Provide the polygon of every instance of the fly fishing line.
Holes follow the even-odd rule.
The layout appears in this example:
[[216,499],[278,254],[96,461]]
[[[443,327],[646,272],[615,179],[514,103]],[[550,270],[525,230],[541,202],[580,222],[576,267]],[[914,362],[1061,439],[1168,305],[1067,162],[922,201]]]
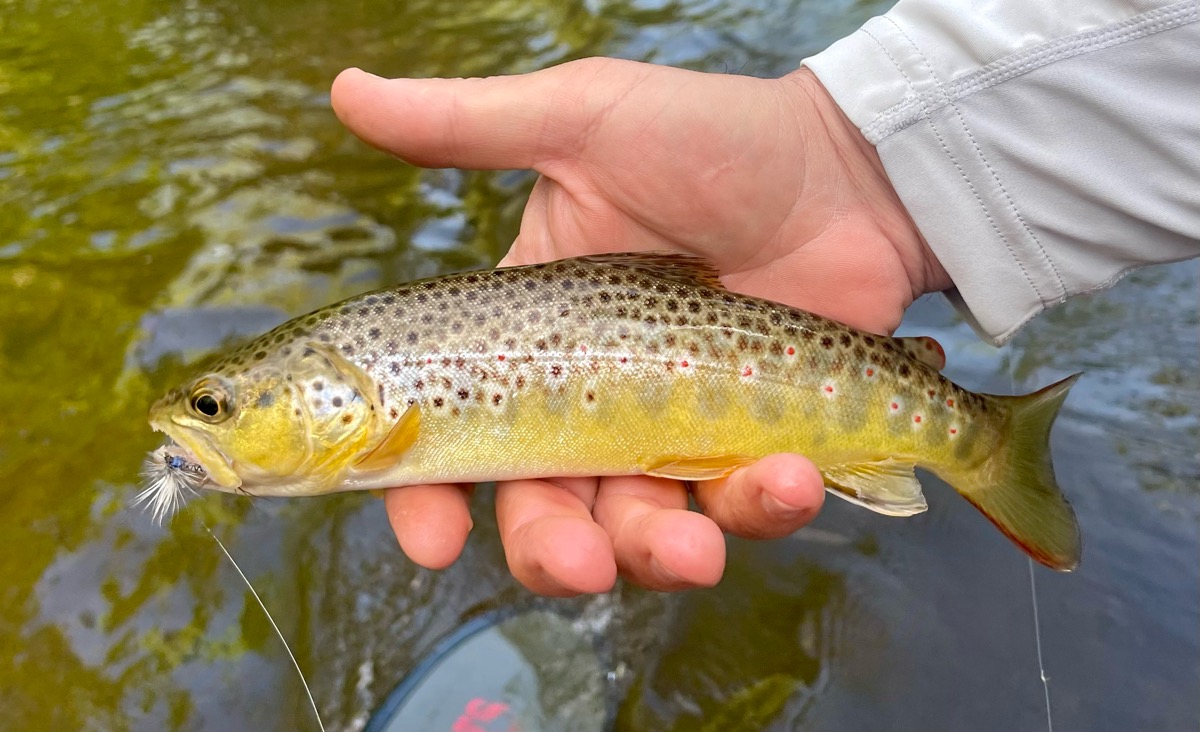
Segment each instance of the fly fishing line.
[[206,532],[212,537],[226,557],[241,577],[264,613],[284,646],[298,674],[317,721],[320,731],[325,732],[325,728],[313,695],[295,656],[280,629],[258,594],[240,567],[220,540],[205,523],[201,523]]

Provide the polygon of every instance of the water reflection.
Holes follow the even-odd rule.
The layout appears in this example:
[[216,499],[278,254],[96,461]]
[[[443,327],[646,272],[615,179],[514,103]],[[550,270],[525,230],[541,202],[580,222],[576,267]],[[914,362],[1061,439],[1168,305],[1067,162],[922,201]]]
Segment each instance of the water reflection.
[[[126,509],[142,454],[156,443],[144,425],[144,406],[199,352],[284,317],[377,285],[494,262],[515,236],[528,174],[411,170],[350,140],[328,111],[327,84],[342,66],[356,64],[387,75],[467,75],[515,72],[600,53],[760,75],[779,73],[882,7],[872,2],[560,2],[258,3],[184,1],[172,3],[0,3],[0,374],[0,529],[0,704],[12,729],[315,729],[285,652],[201,525],[211,526],[243,566],[290,640],[330,728],[358,729],[386,693],[444,633],[481,611],[527,599],[507,574],[485,488],[478,493],[475,534],[462,561],[445,573],[419,571],[399,555],[376,500],[361,495],[274,503],[206,495],[163,531]],[[814,530],[780,543],[731,542],[727,580],[715,591],[668,597],[624,588],[611,597],[566,602],[612,641],[623,728],[958,728],[1006,730],[1042,726],[1024,563],[964,501],[934,485],[930,514],[902,523],[840,505],[827,507]],[[1196,717],[1196,551],[1198,413],[1196,267],[1139,273],[1110,294],[1070,304],[1034,324],[1003,361],[981,344],[941,306],[921,305],[910,322],[947,345],[954,379],[997,391],[1032,388],[1080,367],[1087,369],[1056,438],[1056,457],[1088,538],[1085,569],[1073,578],[1040,575],[1046,648],[1060,722],[1079,729],[1183,728]]]

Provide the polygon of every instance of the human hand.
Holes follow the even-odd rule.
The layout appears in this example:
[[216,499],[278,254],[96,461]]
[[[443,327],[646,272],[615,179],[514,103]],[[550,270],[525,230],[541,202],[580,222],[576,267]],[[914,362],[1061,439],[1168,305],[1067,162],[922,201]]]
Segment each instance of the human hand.
[[[478,79],[385,80],[351,68],[334,81],[332,104],[342,122],[365,141],[419,166],[479,169],[533,168],[540,174],[526,207],[519,236],[501,265],[523,264],[584,254],[632,250],[684,250],[712,260],[728,288],[786,303],[877,333],[891,332],[916,296],[951,286],[948,278],[922,240],[890,185],[872,148],[805,69],[777,80],[700,73],[612,59],[586,59],[527,75]],[[807,458],[771,455],[720,480],[695,483],[694,493],[704,514],[688,511],[687,487],[678,481],[642,476],[511,481],[497,485],[497,515],[510,571],[532,591],[559,596],[608,590],[619,572],[637,584],[664,591],[716,584],[724,570],[724,531],[751,538],[783,537],[813,519],[823,502],[822,476]],[[387,512],[404,552],[424,567],[443,568],[459,557],[472,524],[463,485],[422,485],[388,491]]]

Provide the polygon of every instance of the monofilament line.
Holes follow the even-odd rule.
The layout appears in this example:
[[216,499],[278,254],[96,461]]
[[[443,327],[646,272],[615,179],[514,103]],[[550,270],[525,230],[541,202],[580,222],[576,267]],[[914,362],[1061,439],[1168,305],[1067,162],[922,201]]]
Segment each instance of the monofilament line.
[[[1049,679],[1044,666],[1040,628],[1040,622],[1036,586],[1036,575],[1032,558],[1027,557],[1030,578],[1031,600],[1034,622],[1035,638],[1039,677],[1043,686],[1048,732],[1053,732],[1052,714],[1049,687]],[[1015,371],[1016,359],[1015,348],[1010,344],[1008,348],[1008,368],[1010,380],[1010,388],[1013,393],[1017,392],[1016,385]]]
[[1049,678],[1046,673],[1043,660],[1038,604],[1037,597],[1034,565],[1031,558],[1027,558],[1029,567],[1031,594],[1035,632],[1037,658],[1040,676],[1043,685],[1045,701],[1047,723],[1049,732],[1053,732],[1049,684]]
[[253,587],[244,573],[220,540],[207,525],[202,523],[203,528],[214,540],[246,584],[283,644],[301,680],[303,687],[317,720],[320,731],[325,732],[324,727],[317,705],[301,669],[285,638],[257,592]]

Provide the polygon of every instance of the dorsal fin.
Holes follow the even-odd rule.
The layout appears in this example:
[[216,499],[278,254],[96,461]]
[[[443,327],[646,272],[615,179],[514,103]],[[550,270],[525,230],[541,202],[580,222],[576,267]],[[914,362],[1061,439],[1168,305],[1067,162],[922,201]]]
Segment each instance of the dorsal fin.
[[903,337],[894,339],[903,351],[913,358],[926,364],[939,371],[943,369],[946,362],[945,350],[934,338],[927,336],[918,337]]
[[719,273],[709,260],[699,256],[682,252],[650,251],[648,252],[624,252],[583,256],[574,258],[578,261],[609,266],[623,267],[642,271],[659,278],[690,285],[701,285],[718,289],[725,289],[719,278]]

